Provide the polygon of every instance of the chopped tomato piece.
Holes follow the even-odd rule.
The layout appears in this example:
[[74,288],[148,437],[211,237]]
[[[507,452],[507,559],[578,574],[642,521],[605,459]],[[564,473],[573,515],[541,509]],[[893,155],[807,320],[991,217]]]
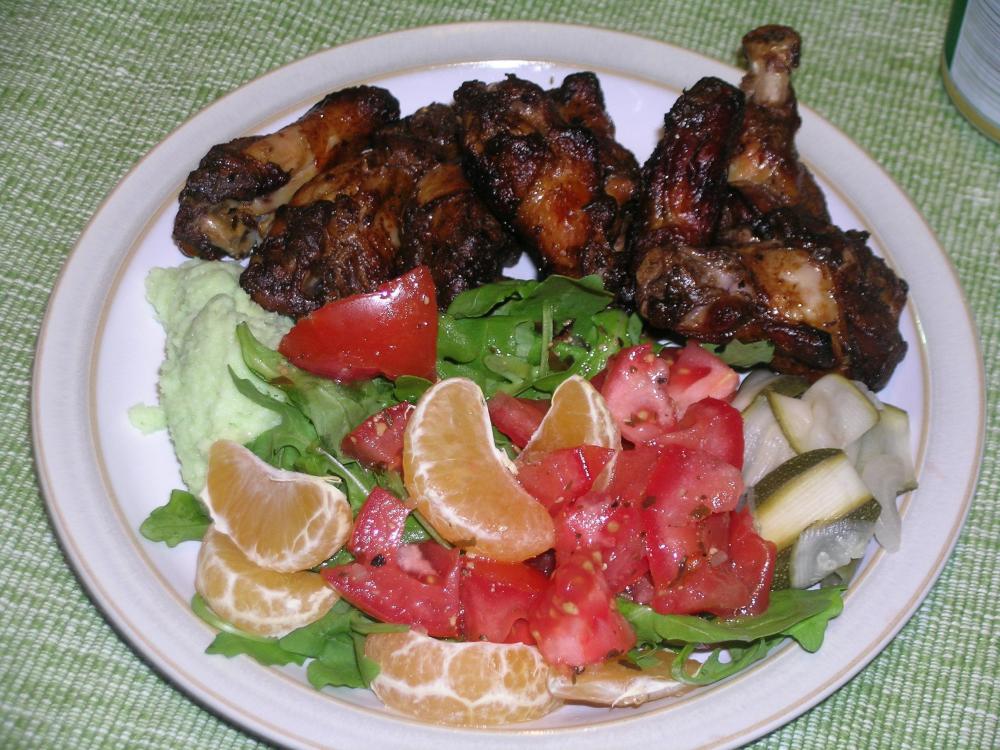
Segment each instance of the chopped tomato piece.
[[680,578],[671,586],[657,588],[649,606],[661,614],[692,614],[706,612],[717,614],[731,613],[743,605],[749,598],[749,592],[746,585],[726,565],[714,565],[704,558],[698,565],[686,569]]
[[528,620],[531,633],[547,663],[577,667],[595,663],[625,652],[635,644],[636,639],[634,631],[615,606],[614,598],[603,575],[587,556],[579,554],[557,567],[546,589],[532,607]]
[[402,470],[403,438],[406,425],[412,412],[415,408],[412,403],[404,402],[389,407],[368,418],[346,436],[341,444],[342,451],[369,468],[397,471]]
[[463,634],[468,641],[485,640],[498,643],[523,642],[534,645],[526,621],[531,607],[548,585],[548,578],[536,569],[523,563],[505,563],[482,558],[466,557],[463,568],[460,588],[462,605],[464,612]]
[[733,612],[722,614],[731,615],[754,615],[763,613],[769,607],[769,595],[775,570],[776,548],[773,543],[760,537],[755,531],[750,510],[745,509],[731,514],[732,518],[729,539],[729,564],[737,577],[747,586],[749,593],[749,600]]
[[574,499],[589,491],[598,477],[615,454],[615,450],[598,446],[584,445],[579,447],[555,450],[527,461],[518,461],[518,480],[530,494],[551,510],[554,505]]
[[393,379],[405,374],[431,379],[436,378],[436,352],[438,317],[435,286],[429,268],[420,266],[380,286],[375,292],[355,295],[328,303],[296,323],[279,344],[279,352],[297,366],[310,372],[344,382],[370,378],[380,374]]
[[402,545],[404,523],[409,511],[398,498],[381,488],[374,488],[356,517],[348,548],[357,560],[348,564],[326,568],[321,571],[328,583],[350,602],[368,614],[386,622],[404,624],[420,628],[437,638],[458,636],[458,620],[460,612],[459,587],[459,553],[430,542],[418,545]]
[[742,477],[737,468],[707,452],[699,449],[668,445],[661,450],[659,459],[647,485],[643,506],[671,525],[681,525],[706,518],[712,513],[727,511],[735,508],[744,489]]
[[381,555],[384,560],[392,556],[402,544],[405,519],[411,512],[400,500],[381,487],[375,487],[364,502],[355,519],[352,533],[346,547],[359,562],[371,563],[374,558]]
[[565,562],[577,553],[589,554],[592,561],[599,565],[612,592],[620,591],[640,577],[647,569],[639,510],[629,501],[618,500],[608,493],[593,492],[556,508],[553,517],[556,532],[555,545],[557,563]]
[[667,389],[668,380],[671,367],[668,363],[654,354],[650,343],[620,350],[608,362],[601,392],[624,438],[636,444],[645,443],[673,426],[676,420],[676,409]]
[[323,569],[322,573],[330,585],[352,604],[371,616],[388,623],[403,624],[418,628],[435,637],[454,637],[459,634],[458,621],[460,612],[459,597],[459,550],[450,550],[454,565],[441,582],[426,583],[409,574],[392,561],[377,566],[378,558],[367,564],[357,562]]
[[643,522],[646,532],[645,539],[650,575],[656,587],[664,587],[674,583],[689,564],[703,557],[702,536],[700,524],[696,522],[675,525],[665,521],[655,510],[648,509],[643,512]]
[[739,385],[739,375],[718,357],[693,341],[688,341],[685,347],[671,354],[675,359],[670,366],[667,392],[676,405],[679,415],[683,415],[689,406],[705,398],[724,400],[730,399]]
[[521,449],[527,444],[544,417],[550,405],[550,401],[516,398],[499,390],[487,403],[492,424],[516,446]]
[[709,397],[692,404],[674,428],[657,436],[653,442],[657,445],[676,445],[703,450],[739,469],[742,468],[744,453],[743,421],[740,412],[724,401]]
[[659,460],[661,449],[654,445],[641,445],[634,448],[620,452],[615,462],[613,478],[605,490],[612,496],[621,500],[626,500],[638,505],[646,499],[646,490],[653,472]]

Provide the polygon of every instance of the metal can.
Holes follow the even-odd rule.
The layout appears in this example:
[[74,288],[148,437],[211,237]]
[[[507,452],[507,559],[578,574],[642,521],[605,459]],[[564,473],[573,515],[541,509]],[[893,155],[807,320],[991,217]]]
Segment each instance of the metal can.
[[977,128],[995,141],[1000,142],[1000,0],[955,0],[949,21],[942,58],[942,72],[945,88],[959,111]]

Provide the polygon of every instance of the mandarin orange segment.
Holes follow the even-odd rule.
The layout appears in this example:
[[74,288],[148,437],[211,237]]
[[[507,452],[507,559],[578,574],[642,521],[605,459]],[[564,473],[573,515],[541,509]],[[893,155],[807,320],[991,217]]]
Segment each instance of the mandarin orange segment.
[[649,655],[657,663],[644,669],[640,669],[623,657],[612,659],[587,667],[580,673],[553,670],[548,683],[549,691],[555,696],[566,701],[606,706],[633,706],[668,696],[677,696],[692,690],[692,686],[675,680],[670,673],[675,655],[663,650]]
[[465,726],[485,726],[533,720],[544,716],[561,703],[548,692],[547,684],[551,669],[544,661],[536,648],[520,644],[496,644],[482,641],[470,642],[440,641],[414,631],[400,633],[380,633],[367,636],[365,654],[379,664],[380,670],[370,687],[388,707],[426,721]]
[[281,573],[259,567],[249,560],[227,536],[212,526],[205,535],[197,560],[195,588],[215,614],[244,631],[265,637],[280,637],[323,616],[339,598],[319,574],[310,572]]
[[618,450],[621,446],[621,436],[610,411],[600,393],[584,378],[574,375],[563,382],[554,392],[551,407],[518,459],[524,460],[552,451],[565,448],[575,448],[582,445],[591,445]]
[[267,464],[238,443],[221,439],[211,446],[204,499],[219,530],[228,535],[246,556],[258,566],[281,572],[294,572],[314,567],[333,555],[346,542],[352,527],[352,513],[345,495],[327,481],[319,477],[277,469]]
[[471,552],[502,561],[520,561],[539,554],[554,546],[554,525],[546,509],[521,487],[513,473],[511,463],[494,445],[487,407],[480,388],[469,379],[453,378],[438,383],[425,392],[410,419],[404,437],[404,483],[418,509],[440,535],[450,542]]

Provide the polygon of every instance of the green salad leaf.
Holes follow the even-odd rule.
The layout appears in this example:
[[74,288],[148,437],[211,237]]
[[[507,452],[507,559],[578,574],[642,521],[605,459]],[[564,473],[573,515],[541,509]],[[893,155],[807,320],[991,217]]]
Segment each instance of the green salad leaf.
[[[816,651],[822,643],[829,620],[840,614],[843,608],[843,586],[810,590],[785,589],[771,592],[770,607],[759,616],[729,619],[710,619],[689,615],[662,615],[645,606],[620,597],[617,601],[619,610],[634,628],[640,647],[681,647],[680,653],[674,663],[673,676],[678,680],[695,684],[708,684],[728,676],[763,658],[777,645],[791,637],[810,653]],[[685,659],[699,646],[714,646],[706,661],[693,676],[684,670]]]
[[200,541],[211,522],[211,517],[198,497],[184,490],[173,490],[167,503],[153,510],[139,527],[140,533],[150,541],[163,542],[172,547],[184,541]]
[[723,345],[705,343],[701,345],[717,356],[730,366],[744,369],[768,364],[772,361],[774,353],[774,345],[767,341],[741,342],[737,340],[732,340]]
[[340,443],[349,432],[368,417],[394,403],[392,383],[384,378],[375,378],[348,385],[306,372],[288,362],[281,354],[266,347],[257,340],[244,322],[237,326],[236,333],[244,360],[249,369],[270,384],[282,390],[288,397],[289,403],[297,407],[313,425],[321,443],[331,453],[341,456]]
[[438,353],[438,372],[441,377],[467,377],[478,383],[488,397],[500,390],[516,395],[539,398],[548,397],[560,383],[573,374],[590,377],[602,369],[611,355],[623,348],[641,342],[642,323],[638,317],[610,307],[614,295],[604,289],[598,276],[576,279],[560,276],[550,276],[543,280],[507,280],[483,286],[460,294],[439,318]]
[[220,631],[205,652],[227,656],[246,655],[265,665],[304,664],[308,659],[307,678],[316,689],[326,686],[367,687],[378,672],[377,664],[364,655],[364,642],[367,635],[374,632],[405,631],[407,627],[376,622],[342,599],[338,600],[323,617],[280,638],[267,638],[244,632],[220,618],[210,609],[199,595],[195,595],[191,604],[193,611],[210,625]]

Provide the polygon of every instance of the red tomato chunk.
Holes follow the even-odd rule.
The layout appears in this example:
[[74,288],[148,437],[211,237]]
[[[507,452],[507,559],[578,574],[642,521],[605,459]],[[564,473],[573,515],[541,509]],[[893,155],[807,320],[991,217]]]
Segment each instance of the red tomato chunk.
[[279,352],[297,366],[310,372],[344,382],[366,379],[381,375],[394,379],[404,374],[431,379],[436,378],[436,352],[438,317],[435,286],[429,268],[420,266],[382,285],[373,293],[355,295],[328,303],[304,318],[300,319],[279,344]]
[[530,645],[535,643],[526,626],[529,610],[548,585],[548,578],[538,570],[523,563],[504,563],[482,558],[465,557],[460,587],[463,612],[463,634],[468,641],[485,640],[498,643],[524,642]]
[[597,479],[615,454],[615,450],[598,446],[584,445],[579,447],[556,450],[528,461],[518,461],[518,478],[523,487],[534,497],[549,509],[556,504],[574,499],[589,491]]
[[386,408],[366,420],[347,435],[341,443],[341,450],[369,468],[396,471],[402,470],[404,432],[410,416],[415,408],[413,404],[404,402]]
[[528,618],[529,628],[545,660],[551,664],[577,667],[596,663],[625,652],[635,644],[636,639],[634,631],[615,606],[613,595],[603,575],[588,555],[577,554],[556,568],[545,590],[533,606]]
[[661,436],[679,429],[688,431],[706,421],[708,416],[732,421],[732,417],[719,417],[717,406],[713,415],[699,414],[678,425],[692,406],[706,399],[729,401],[739,383],[738,374],[717,357],[692,341],[683,348],[668,348],[655,355],[649,343],[621,350],[610,359],[605,370],[594,377],[592,381],[602,394],[625,439],[636,445],[657,441]]
[[357,516],[348,548],[356,557],[356,562],[323,569],[322,573],[330,585],[351,603],[369,615],[385,622],[409,625],[436,637],[456,637],[459,633],[460,602],[459,597],[460,559],[458,549],[446,549],[433,542],[416,545],[402,545],[403,525],[409,511],[399,500],[381,488],[376,488],[369,496]]
[[540,424],[550,405],[550,401],[516,398],[501,391],[495,394],[488,402],[488,409],[492,424],[518,448],[524,448]]

